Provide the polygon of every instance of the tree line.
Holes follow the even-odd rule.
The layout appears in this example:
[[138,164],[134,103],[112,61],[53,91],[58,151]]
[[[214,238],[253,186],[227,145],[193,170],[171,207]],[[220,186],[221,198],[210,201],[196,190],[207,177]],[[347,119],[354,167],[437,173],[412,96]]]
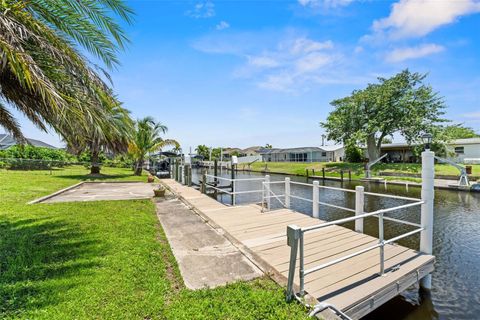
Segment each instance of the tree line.
[[[27,1],[7,0],[0,2],[0,102],[0,124],[21,143],[27,143],[17,119],[13,116],[12,109],[16,110],[45,132],[50,128],[59,134],[67,145],[68,149],[77,154],[89,151],[92,160],[91,173],[96,174],[100,173],[99,158],[102,152],[135,154],[138,162],[142,161],[147,153],[167,145],[177,145],[175,141],[161,139],[160,134],[166,133],[166,127],[155,122],[149,117],[135,121],[131,118],[130,113],[122,104],[113,91],[109,71],[119,66],[118,52],[124,49],[130,41],[118,22],[133,23],[134,11],[122,0],[105,0],[89,1],[67,0],[31,0]],[[91,62],[79,51],[84,50],[99,60],[101,65]]]

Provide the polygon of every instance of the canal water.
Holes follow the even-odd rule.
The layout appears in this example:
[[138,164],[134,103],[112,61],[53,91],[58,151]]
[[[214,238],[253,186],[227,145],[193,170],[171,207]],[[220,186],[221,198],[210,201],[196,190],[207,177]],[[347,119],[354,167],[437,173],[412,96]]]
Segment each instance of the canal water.
[[[402,295],[390,301],[364,319],[415,320],[440,319],[480,319],[480,193],[472,193],[442,190],[435,190],[434,241],[433,253],[436,257],[435,270],[433,274],[431,296],[420,296],[417,288],[411,288]],[[358,185],[364,185],[365,191],[420,198],[420,188],[411,186],[407,192],[405,186],[395,186],[372,183],[325,181],[320,180],[320,185],[353,189]],[[354,209],[355,204],[354,193],[320,189],[320,201]],[[396,206],[407,203],[403,200],[365,196],[365,212],[371,212],[378,209]],[[388,216],[417,223],[420,223],[420,206],[389,213]],[[329,221],[351,216],[352,213],[329,207],[320,206],[320,220]],[[415,228],[385,220],[385,239],[407,232]],[[311,203],[291,198],[291,208],[307,215],[312,215]],[[372,217],[364,220],[364,232],[370,235],[378,237],[378,219]],[[312,187],[291,185],[291,194],[310,199],[312,198]],[[261,193],[237,195],[236,204],[261,202]],[[261,190],[261,182],[257,181],[237,182],[236,190]],[[399,240],[400,244],[413,249],[419,249],[419,234]],[[235,175],[237,179],[260,177],[264,175],[257,173],[239,172]],[[272,192],[283,195],[283,186],[272,184]],[[230,195],[218,196],[218,200],[225,203],[231,203]],[[270,175],[272,181],[285,180],[285,175]],[[194,183],[198,183],[200,171],[194,171],[192,179]],[[291,181],[307,182],[307,178],[291,176]],[[230,172],[219,170],[219,176],[230,177]],[[280,203],[272,198],[272,207],[281,207]],[[343,225],[353,229],[354,222]],[[222,185],[229,184],[225,180]]]

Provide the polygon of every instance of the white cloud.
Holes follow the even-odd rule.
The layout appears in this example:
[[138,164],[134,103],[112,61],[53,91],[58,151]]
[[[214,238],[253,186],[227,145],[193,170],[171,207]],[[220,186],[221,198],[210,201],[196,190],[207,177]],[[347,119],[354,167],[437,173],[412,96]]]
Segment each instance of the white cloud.
[[480,12],[480,1],[476,0],[446,0],[442,1],[426,0],[402,0],[393,4],[389,17],[374,21],[373,26],[373,30],[377,33],[387,32],[389,36],[394,39],[419,37],[424,36],[442,26],[456,22],[459,17],[470,14]]
[[305,38],[299,38],[297,39],[296,39],[291,47],[291,50],[292,54],[308,53],[325,49],[332,49],[333,47],[333,42],[329,40],[324,42],[319,42],[315,41]]
[[298,0],[299,4],[305,7],[313,7],[315,8],[319,7],[328,8],[333,8],[345,6],[349,5],[354,0]]
[[249,56],[248,59],[248,64],[256,67],[273,68],[279,66],[280,64],[277,60],[271,57],[267,56]]
[[216,29],[218,30],[222,30],[226,29],[230,27],[230,24],[229,23],[225,21],[222,21],[216,25]]
[[186,16],[187,15],[194,18],[210,18],[215,16],[215,6],[213,2],[209,0],[205,0],[207,1],[203,1],[196,3],[193,9],[186,12]]
[[[315,86],[337,84],[358,84],[360,79],[351,73],[354,72],[345,66],[349,63],[344,56],[342,49],[337,47],[331,40],[319,41],[305,35],[297,30],[287,29],[282,32],[261,32],[213,33],[195,40],[191,43],[195,49],[209,54],[228,54],[238,57],[241,63],[233,69],[232,75],[236,78],[246,79],[260,88],[291,93],[297,93],[307,91]],[[365,82],[364,75],[361,80]]]
[[445,49],[444,47],[436,44],[425,44],[420,46],[412,47],[398,48],[393,50],[387,54],[386,59],[389,62],[394,62],[392,63],[400,62],[411,59],[415,59],[420,58],[444,51]]

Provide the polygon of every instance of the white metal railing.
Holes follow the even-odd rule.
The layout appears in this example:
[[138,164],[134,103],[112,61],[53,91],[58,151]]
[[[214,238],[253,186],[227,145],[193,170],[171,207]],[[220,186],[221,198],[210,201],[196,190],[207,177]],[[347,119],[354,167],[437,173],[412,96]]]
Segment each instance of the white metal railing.
[[[275,198],[286,208],[290,208],[290,199],[297,199],[312,203],[312,207],[313,217],[319,217],[319,207],[322,206],[330,207],[354,213],[354,216],[303,228],[293,225],[287,226],[287,232],[288,244],[291,248],[289,272],[288,277],[287,297],[290,299],[297,296],[293,291],[293,281],[295,272],[297,257],[297,251],[299,258],[299,268],[300,290],[298,296],[304,297],[305,291],[304,283],[306,276],[310,274],[365,253],[375,249],[380,249],[380,254],[379,263],[380,267],[379,274],[383,275],[385,271],[385,263],[384,246],[409,236],[419,233],[425,229],[422,225],[412,222],[385,216],[385,214],[395,211],[408,208],[416,207],[426,203],[420,199],[393,195],[364,192],[363,186],[357,186],[355,190],[324,186],[320,186],[317,180],[311,184],[291,181],[288,177],[283,181],[270,182],[268,175],[262,184],[264,189],[262,203],[266,203],[267,210],[271,209],[270,199]],[[378,218],[378,243],[358,251],[320,265],[305,269],[304,256],[304,234],[316,230],[335,225],[343,224],[348,222],[355,221],[355,230],[363,233],[363,219],[368,217],[374,217]],[[355,194],[355,208],[349,208],[320,201],[320,189],[331,190]],[[403,200],[413,202],[394,207],[378,210],[371,212],[364,212],[364,201],[365,195]],[[415,229],[390,239],[384,239],[384,222],[385,220],[417,227]],[[299,185],[312,188],[312,199],[291,195],[290,189],[291,185]],[[284,194],[276,194],[271,191],[271,186],[277,184],[284,185]],[[285,198],[284,203],[278,198]]]
[[[232,205],[236,205],[236,196],[242,194],[263,193],[263,189],[253,190],[248,190],[238,191],[237,188],[239,183],[255,181],[265,182],[265,178],[240,178],[242,179],[234,178],[229,178],[206,174],[202,175],[202,180],[201,184],[205,193],[207,187],[215,190],[218,192],[231,195],[232,199]],[[225,181],[230,184],[222,187],[219,184],[220,181]]]

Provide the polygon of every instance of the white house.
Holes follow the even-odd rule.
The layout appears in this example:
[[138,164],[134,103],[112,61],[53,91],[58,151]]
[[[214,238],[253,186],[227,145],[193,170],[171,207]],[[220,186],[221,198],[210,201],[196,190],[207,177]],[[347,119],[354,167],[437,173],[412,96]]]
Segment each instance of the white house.
[[449,151],[455,156],[451,156],[451,160],[461,163],[471,164],[476,163],[480,164],[480,138],[469,138],[467,139],[457,139],[449,143],[448,147]]
[[277,148],[273,149],[266,149],[260,151],[264,162],[332,162],[343,161],[345,155],[343,146],[339,145],[331,145],[333,146],[309,147],[304,147],[280,149]]

